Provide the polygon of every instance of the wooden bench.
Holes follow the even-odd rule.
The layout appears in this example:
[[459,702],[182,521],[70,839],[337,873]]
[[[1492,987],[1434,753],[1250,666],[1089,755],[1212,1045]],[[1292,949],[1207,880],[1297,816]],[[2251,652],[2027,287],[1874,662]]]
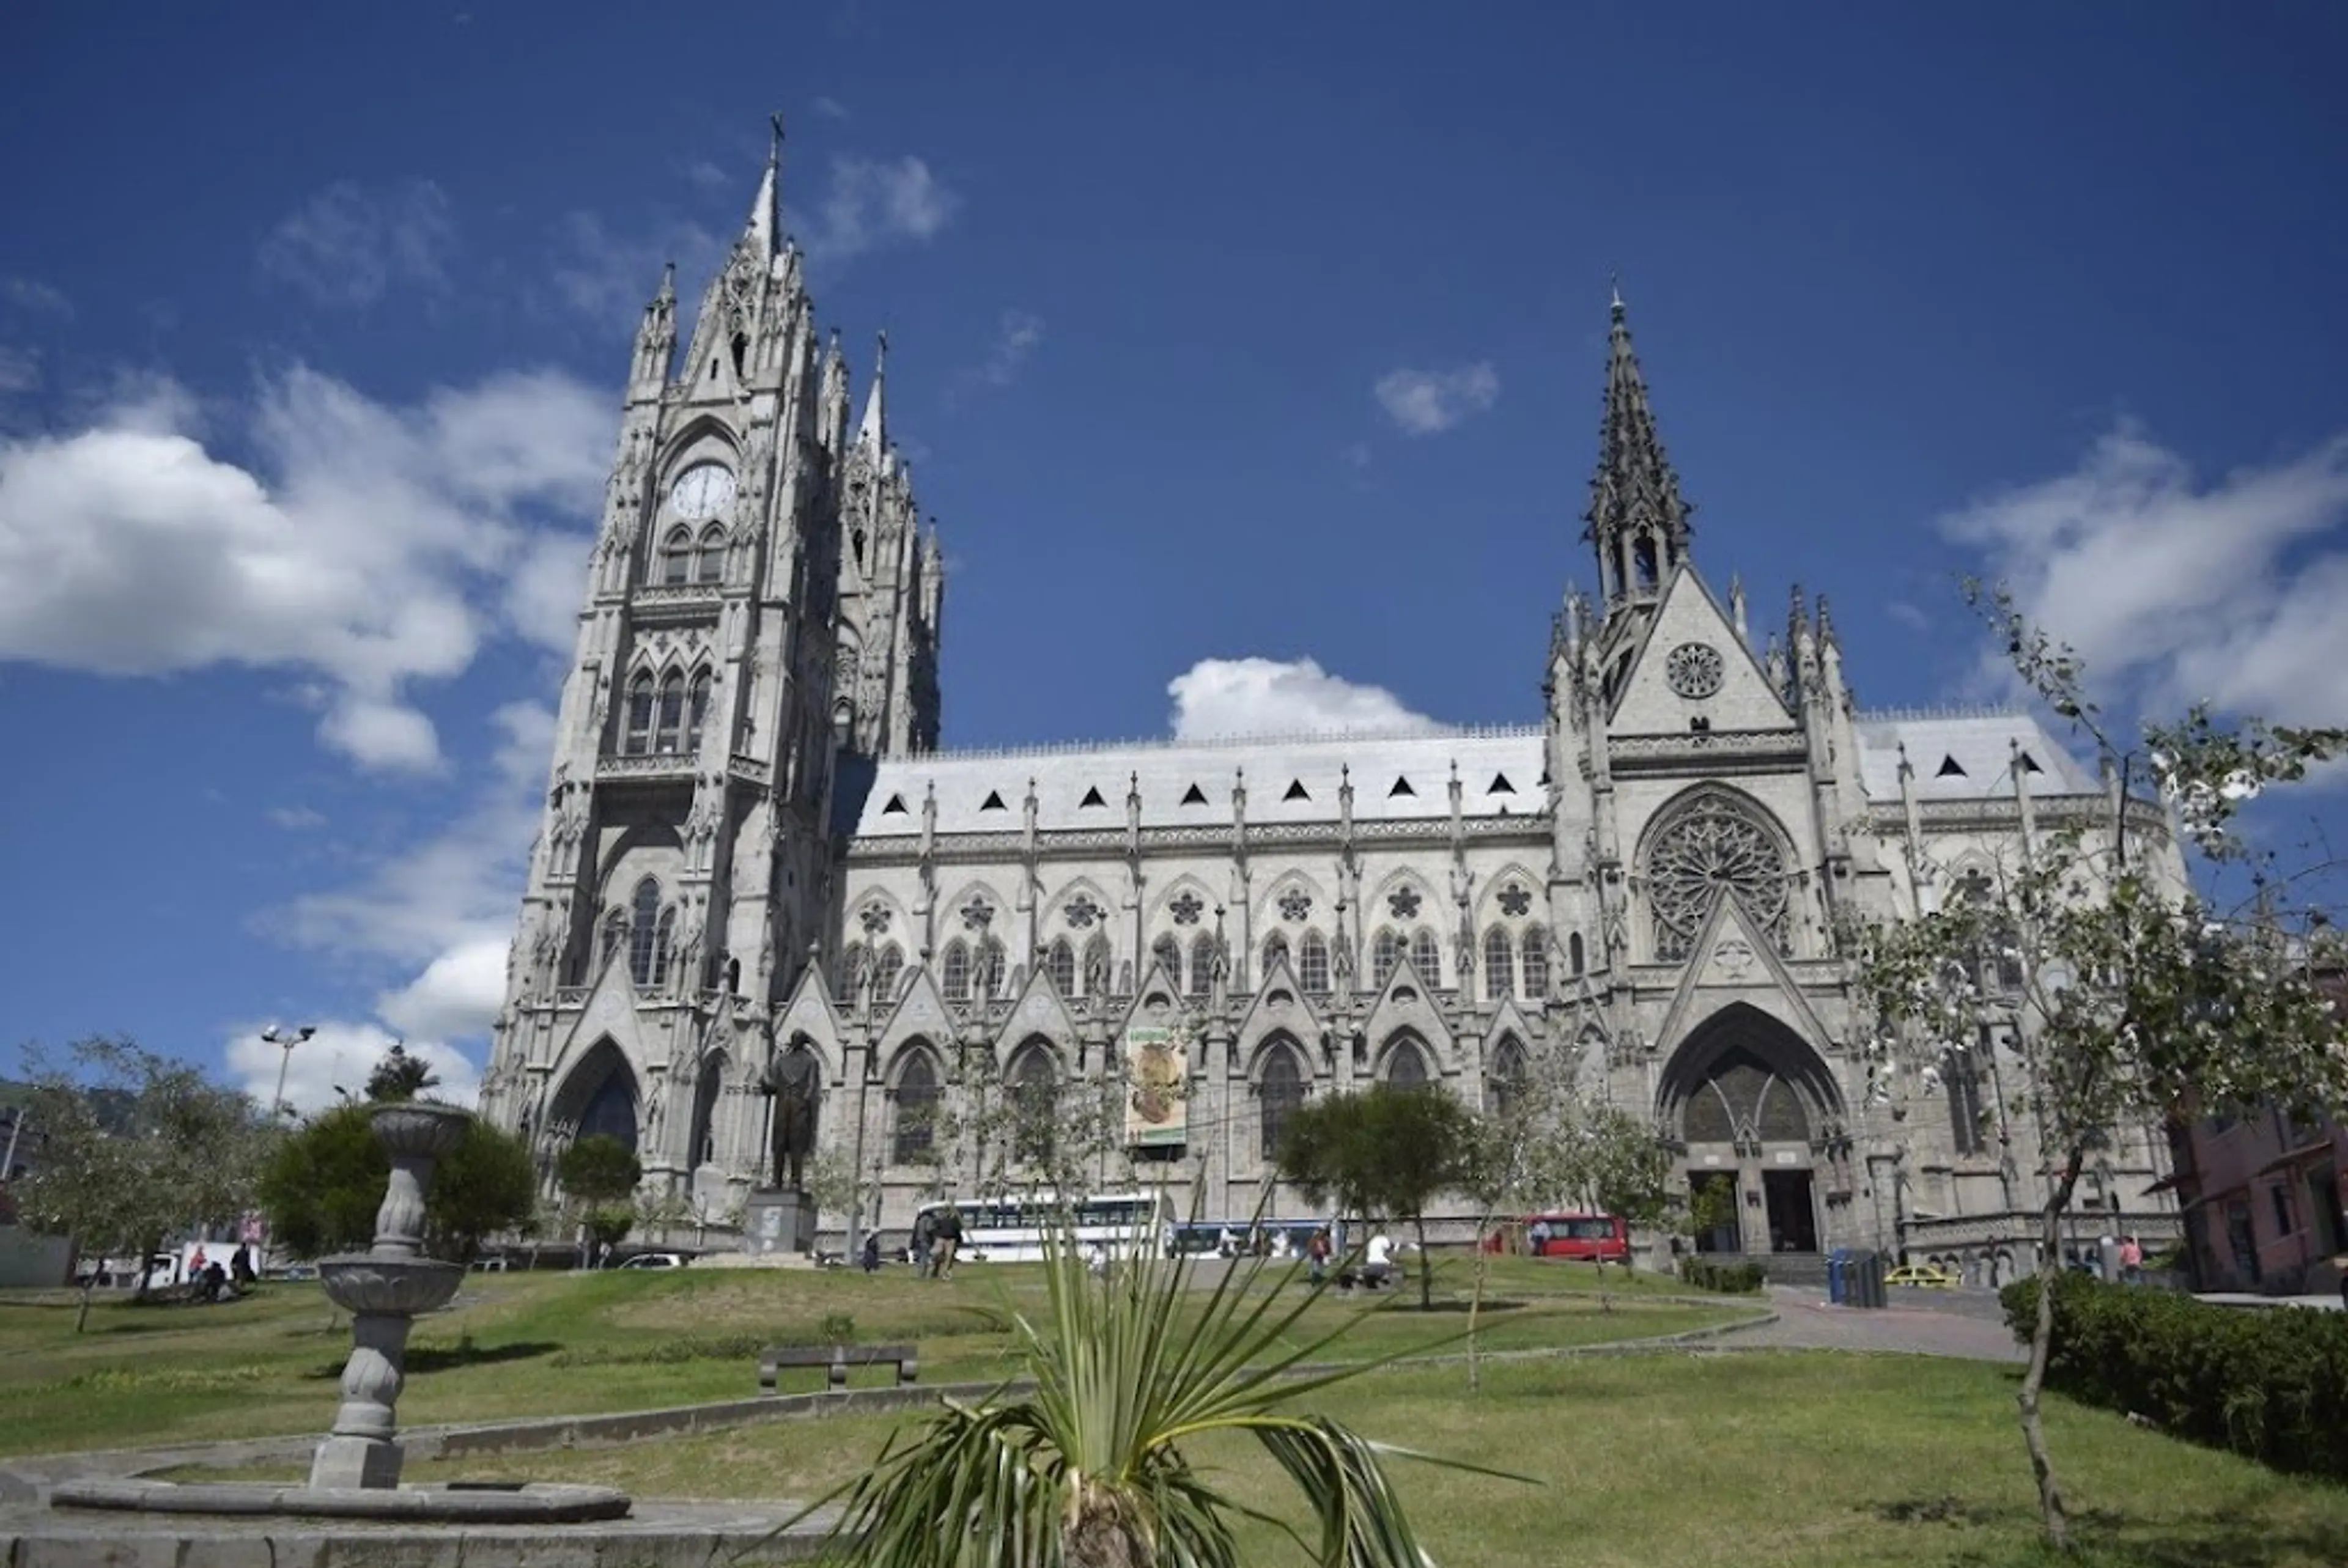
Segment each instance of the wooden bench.
[[901,1387],[915,1383],[919,1368],[914,1346],[907,1345],[888,1346],[771,1347],[762,1354],[759,1379],[762,1394],[776,1394],[778,1370],[787,1368],[826,1367],[829,1390],[845,1391],[849,1367],[893,1364],[897,1371],[896,1384]]

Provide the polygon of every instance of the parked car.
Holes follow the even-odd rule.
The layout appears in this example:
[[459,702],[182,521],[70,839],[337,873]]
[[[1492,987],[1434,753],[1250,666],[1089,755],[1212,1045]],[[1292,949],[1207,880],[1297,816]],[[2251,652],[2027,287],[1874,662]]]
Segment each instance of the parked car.
[[624,1270],[673,1268],[685,1266],[687,1260],[681,1255],[674,1253],[653,1252],[634,1255],[620,1264],[618,1267]]
[[1957,1274],[1944,1267],[1929,1264],[1911,1264],[1895,1267],[1884,1276],[1885,1286],[1932,1288],[1953,1288],[1961,1282]]

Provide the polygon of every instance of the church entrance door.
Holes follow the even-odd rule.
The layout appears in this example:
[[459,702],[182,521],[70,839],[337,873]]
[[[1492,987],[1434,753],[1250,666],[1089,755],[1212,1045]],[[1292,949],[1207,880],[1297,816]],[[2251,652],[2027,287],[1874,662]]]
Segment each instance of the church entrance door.
[[1743,1250],[1739,1220],[1741,1203],[1736,1174],[1724,1172],[1709,1171],[1692,1173],[1689,1179],[1694,1213],[1714,1222],[1695,1234],[1693,1244],[1698,1253],[1735,1253]]
[[1770,1251],[1810,1253],[1818,1250],[1818,1229],[1814,1204],[1812,1173],[1807,1170],[1764,1172],[1762,1182],[1770,1235]]

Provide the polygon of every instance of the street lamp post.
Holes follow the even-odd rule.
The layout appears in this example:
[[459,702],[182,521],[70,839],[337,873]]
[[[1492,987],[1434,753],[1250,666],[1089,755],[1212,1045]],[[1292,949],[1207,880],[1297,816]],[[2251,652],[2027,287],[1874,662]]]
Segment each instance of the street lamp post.
[[265,1042],[276,1045],[281,1050],[281,1064],[272,1104],[272,1118],[285,1114],[289,1109],[284,1100],[284,1086],[293,1049],[314,1037],[315,1026],[301,1026],[290,1034],[283,1033],[273,1024],[263,1031],[260,1038]]

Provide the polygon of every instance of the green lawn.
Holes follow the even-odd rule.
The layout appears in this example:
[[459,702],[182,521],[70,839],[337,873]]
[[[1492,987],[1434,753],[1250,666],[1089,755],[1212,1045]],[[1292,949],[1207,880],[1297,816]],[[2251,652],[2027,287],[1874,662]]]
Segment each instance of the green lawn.
[[[899,1268],[870,1277],[852,1271],[732,1270],[470,1276],[456,1303],[417,1326],[400,1419],[413,1425],[623,1410],[748,1396],[756,1392],[755,1347],[763,1343],[816,1342],[827,1316],[850,1315],[860,1342],[912,1340],[920,1348],[924,1382],[992,1378],[1008,1371],[1008,1337],[973,1308],[1043,1309],[1038,1267],[973,1265],[951,1282],[917,1282]],[[77,1337],[72,1296],[0,1295],[0,1455],[148,1446],[316,1431],[331,1419],[349,1331],[314,1285],[271,1285],[243,1301],[218,1306],[136,1306],[102,1300]],[[1610,1273],[1602,1297],[1589,1269],[1503,1260],[1494,1271],[1485,1338],[1495,1349],[1572,1345],[1673,1332],[1729,1320],[1755,1309],[1745,1301],[1691,1307],[1653,1301],[1661,1285]],[[1434,1348],[1464,1328],[1465,1259],[1438,1266],[1438,1312],[1416,1313],[1415,1288],[1383,1297],[1324,1298],[1304,1327],[1363,1318],[1342,1349],[1354,1358]],[[785,1387],[821,1388],[822,1372],[788,1374]],[[858,1381],[889,1382],[891,1371],[857,1373]]]
[[[1428,1549],[1445,1568],[1570,1562],[1578,1568],[1730,1563],[1740,1568],[1852,1568],[1886,1563],[1942,1568],[2039,1563],[2034,1493],[2013,1413],[2016,1368],[1983,1363],[1821,1352],[1507,1362],[1488,1368],[1483,1394],[1468,1396],[1459,1368],[1387,1369],[1323,1393],[1313,1404],[1378,1439],[1533,1476],[1531,1486],[1405,1463],[1396,1476]],[[2074,1563],[2147,1568],[2325,1568],[2348,1561],[2348,1490],[2276,1476],[2249,1462],[2133,1428],[2117,1417],[2054,1400],[2047,1424],[2089,1551]],[[880,1449],[891,1419],[844,1418],[770,1424],[628,1449],[543,1453],[411,1465],[411,1481],[546,1479],[620,1485],[649,1497],[807,1498],[860,1471]],[[1297,1512],[1278,1475],[1251,1444],[1203,1444],[1195,1460],[1220,1469],[1241,1499],[1292,1520]],[[1276,1567],[1307,1561],[1275,1532],[1248,1526],[1244,1561]]]

